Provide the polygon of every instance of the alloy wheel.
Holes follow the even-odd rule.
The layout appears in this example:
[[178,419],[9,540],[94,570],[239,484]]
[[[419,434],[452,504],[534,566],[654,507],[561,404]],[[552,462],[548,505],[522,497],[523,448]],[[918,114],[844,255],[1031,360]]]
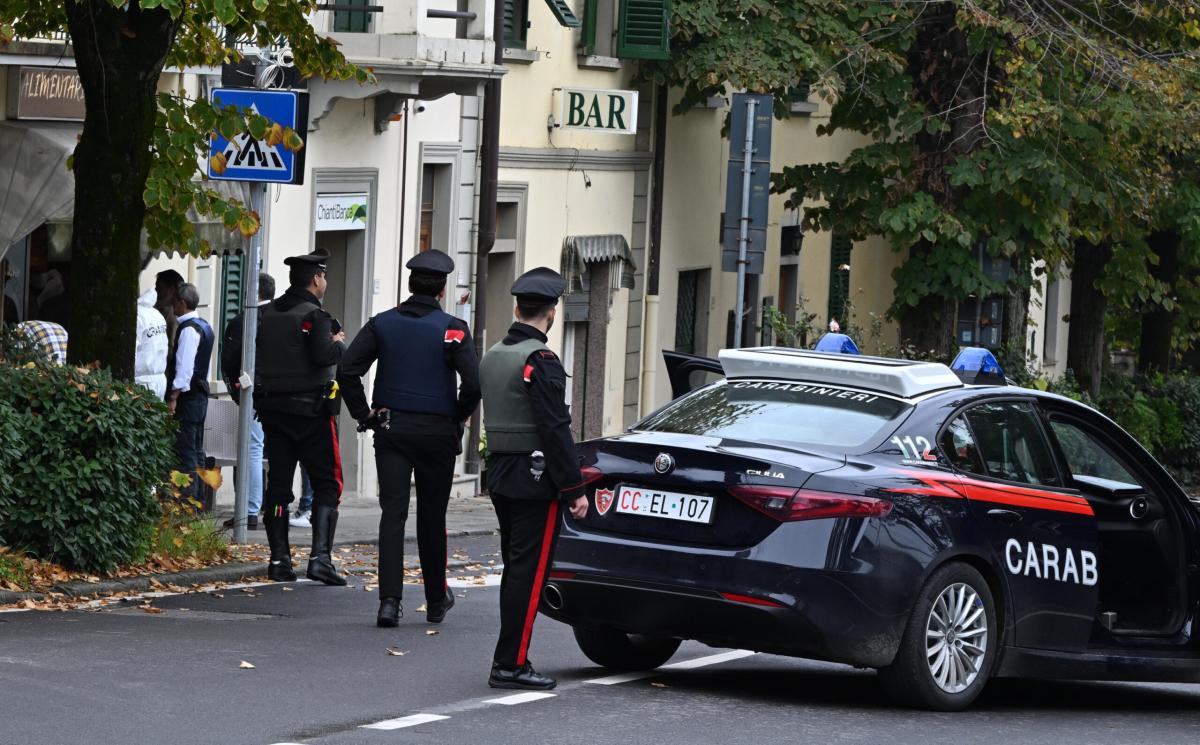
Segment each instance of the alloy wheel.
[[926,654],[930,673],[937,686],[947,693],[960,693],[976,680],[987,650],[987,616],[983,600],[969,584],[955,583],[945,588],[932,605],[927,622],[926,639]]

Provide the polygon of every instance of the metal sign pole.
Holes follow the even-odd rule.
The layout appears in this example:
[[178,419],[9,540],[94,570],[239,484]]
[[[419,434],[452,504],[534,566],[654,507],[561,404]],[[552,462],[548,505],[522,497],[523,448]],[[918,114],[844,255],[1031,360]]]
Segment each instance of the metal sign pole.
[[240,388],[238,436],[237,471],[235,487],[234,526],[234,543],[242,544],[246,543],[250,476],[250,431],[254,415],[253,394],[257,332],[259,264],[266,238],[270,204],[268,183],[250,183],[251,209],[259,215],[260,228],[250,240],[243,275],[244,283],[242,295],[243,313]]
[[751,98],[747,101],[746,114],[746,133],[743,152],[743,168],[742,195],[738,250],[736,297],[735,304],[734,347],[739,349],[743,343],[743,325],[748,244],[749,238],[751,173],[752,175],[752,156],[754,152],[754,125],[757,100]]

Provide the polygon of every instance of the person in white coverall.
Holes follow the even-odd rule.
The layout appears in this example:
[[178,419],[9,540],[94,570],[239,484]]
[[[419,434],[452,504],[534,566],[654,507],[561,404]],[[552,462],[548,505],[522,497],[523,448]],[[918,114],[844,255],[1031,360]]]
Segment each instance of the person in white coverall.
[[161,401],[165,399],[167,384],[166,376],[168,349],[167,324],[165,318],[154,306],[157,296],[156,290],[152,289],[138,297],[137,318],[137,330],[135,356],[135,381],[154,392]]

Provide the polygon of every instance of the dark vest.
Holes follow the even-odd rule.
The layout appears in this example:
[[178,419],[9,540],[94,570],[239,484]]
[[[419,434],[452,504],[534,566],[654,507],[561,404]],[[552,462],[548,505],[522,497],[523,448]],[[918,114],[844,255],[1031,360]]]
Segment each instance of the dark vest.
[[256,385],[259,389],[257,394],[264,397],[281,394],[312,394],[323,395],[327,384],[334,376],[337,367],[318,367],[312,363],[308,348],[308,335],[302,327],[303,318],[321,307],[312,302],[301,301],[285,311],[279,308],[281,298],[263,307],[260,314],[256,352]]
[[445,337],[453,316],[438,309],[420,317],[411,316],[394,309],[377,315],[373,320],[378,350],[378,364],[373,391],[373,405],[403,412],[432,414],[453,417],[456,412],[457,394],[455,372],[444,361]]
[[488,450],[493,453],[529,453],[542,448],[525,383],[525,367],[531,354],[549,348],[537,339],[529,339],[513,345],[497,344],[486,353],[480,365],[480,377],[483,400],[483,415]]
[[173,353],[169,355],[167,374],[168,385],[173,386],[177,370],[176,361],[179,337],[185,328],[193,328],[199,333],[200,337],[195,356],[190,386],[186,392],[200,392],[206,395],[210,392],[207,379],[215,335],[209,323],[200,317],[195,317],[178,325],[174,339]]

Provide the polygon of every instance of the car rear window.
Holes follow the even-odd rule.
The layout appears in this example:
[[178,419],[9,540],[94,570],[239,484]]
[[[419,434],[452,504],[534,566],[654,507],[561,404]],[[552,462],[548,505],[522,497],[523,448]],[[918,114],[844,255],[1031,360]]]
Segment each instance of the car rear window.
[[885,395],[832,386],[792,382],[739,380],[720,383],[683,397],[648,417],[634,428],[638,430],[700,435],[750,441],[851,450],[864,446],[892,432],[911,409],[912,405]]

